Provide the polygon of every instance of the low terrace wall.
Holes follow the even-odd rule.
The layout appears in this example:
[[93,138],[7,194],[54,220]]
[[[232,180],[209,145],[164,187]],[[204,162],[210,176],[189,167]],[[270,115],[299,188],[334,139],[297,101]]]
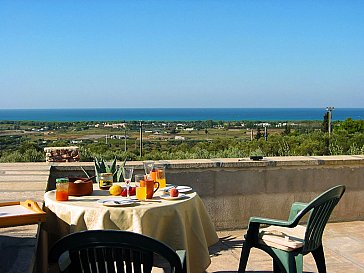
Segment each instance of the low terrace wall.
[[[246,159],[179,160],[159,161],[167,166],[167,183],[192,186],[198,193],[204,202],[217,230],[245,228],[250,216],[260,216],[281,219],[287,219],[291,204],[295,201],[307,202],[334,185],[344,184],[347,188],[342,200],[332,214],[331,221],[341,221],[364,220],[364,169],[364,156],[345,156],[301,157],[267,157],[260,161],[253,161]],[[84,176],[81,166],[92,176],[94,172],[93,163],[78,162],[80,163],[52,163],[48,189],[54,188],[55,178],[66,176]],[[142,162],[126,162],[135,167],[137,173],[143,173]]]

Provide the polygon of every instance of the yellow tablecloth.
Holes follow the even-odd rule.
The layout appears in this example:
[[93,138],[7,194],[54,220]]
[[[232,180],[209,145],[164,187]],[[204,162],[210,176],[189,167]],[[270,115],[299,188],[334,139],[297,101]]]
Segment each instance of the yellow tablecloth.
[[152,200],[138,203],[132,206],[118,207],[107,207],[97,202],[97,200],[110,198],[109,192],[95,189],[91,196],[77,197],[70,197],[69,201],[63,202],[59,202],[55,200],[55,191],[46,192],[44,196],[46,210],[48,214],[47,227],[51,242],[67,234],[83,230],[110,229],[114,229],[131,231],[149,236],[159,240],[167,244],[175,249],[185,249],[187,252],[187,260],[189,272],[194,273],[202,272],[210,265],[210,260],[208,247],[219,241],[213,225],[204,205],[198,194],[194,192],[186,194],[185,198],[177,200],[165,200],[158,197],[163,193],[159,191],[154,196]]

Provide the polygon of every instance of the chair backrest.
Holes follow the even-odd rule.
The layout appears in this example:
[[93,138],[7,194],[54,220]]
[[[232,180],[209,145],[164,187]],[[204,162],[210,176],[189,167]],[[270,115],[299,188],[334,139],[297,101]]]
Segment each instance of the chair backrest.
[[51,249],[49,255],[49,261],[53,263],[58,262],[62,272],[125,272],[151,272],[153,265],[153,259],[156,254],[163,258],[169,263],[171,271],[177,273],[183,272],[183,266],[177,252],[165,244],[150,237],[132,232],[113,230],[89,230],[70,234],[57,241]]
[[316,249],[322,244],[322,237],[324,229],[333,210],[341,198],[345,191],[345,185],[338,185],[328,190],[317,197],[313,200],[301,211],[297,215],[293,222],[297,224],[308,212],[309,216],[307,223],[304,241],[304,245],[302,251],[304,254]]

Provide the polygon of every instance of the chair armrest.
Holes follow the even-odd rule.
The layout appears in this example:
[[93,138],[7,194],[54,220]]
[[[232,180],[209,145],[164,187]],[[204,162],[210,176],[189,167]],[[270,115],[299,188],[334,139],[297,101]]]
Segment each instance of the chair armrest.
[[184,250],[176,250],[176,252],[180,259],[182,266],[183,272],[187,272],[186,257],[186,251]]
[[271,225],[286,227],[291,227],[292,222],[283,220],[272,219],[268,218],[256,217],[251,217],[249,221],[249,225],[252,223],[260,224]]
[[258,217],[251,217],[249,221],[249,224],[248,228],[247,233],[245,236],[246,242],[248,242],[253,245],[254,245],[258,244],[259,238],[259,234],[260,226],[261,224],[265,225],[269,225],[285,227],[293,227],[292,222],[281,220],[273,219]]
[[291,208],[289,216],[288,221],[293,221],[293,220],[301,210],[303,210],[308,204],[309,203],[295,202],[294,202],[291,207]]

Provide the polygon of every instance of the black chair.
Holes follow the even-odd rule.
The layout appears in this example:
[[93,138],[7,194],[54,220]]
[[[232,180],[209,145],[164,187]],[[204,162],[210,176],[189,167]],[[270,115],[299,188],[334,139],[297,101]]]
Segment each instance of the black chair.
[[[326,269],[325,258],[322,243],[322,236],[326,225],[333,210],[341,198],[345,191],[345,186],[339,185],[328,190],[317,197],[309,203],[301,203],[299,202],[293,203],[289,217],[287,221],[265,218],[255,217],[251,217],[242,250],[241,255],[238,272],[241,273],[245,271],[251,247],[256,247],[268,253],[273,259],[273,266],[274,272],[302,273],[303,269],[303,256],[309,253],[313,254],[319,273],[326,273]],[[299,225],[300,220],[306,215],[309,215],[306,226]],[[270,225],[265,229],[260,229],[261,225]]]
[[115,272],[138,273],[144,273],[151,272],[155,261],[155,257],[161,257],[169,266],[170,272],[179,273],[186,273],[186,254],[184,250],[180,250],[176,251],[165,244],[148,236],[126,231],[110,230],[89,230],[70,234],[57,241],[50,250],[49,259],[49,263],[57,263],[61,272],[67,272],[76,273],[80,272],[101,273],[106,272],[111,273]]

